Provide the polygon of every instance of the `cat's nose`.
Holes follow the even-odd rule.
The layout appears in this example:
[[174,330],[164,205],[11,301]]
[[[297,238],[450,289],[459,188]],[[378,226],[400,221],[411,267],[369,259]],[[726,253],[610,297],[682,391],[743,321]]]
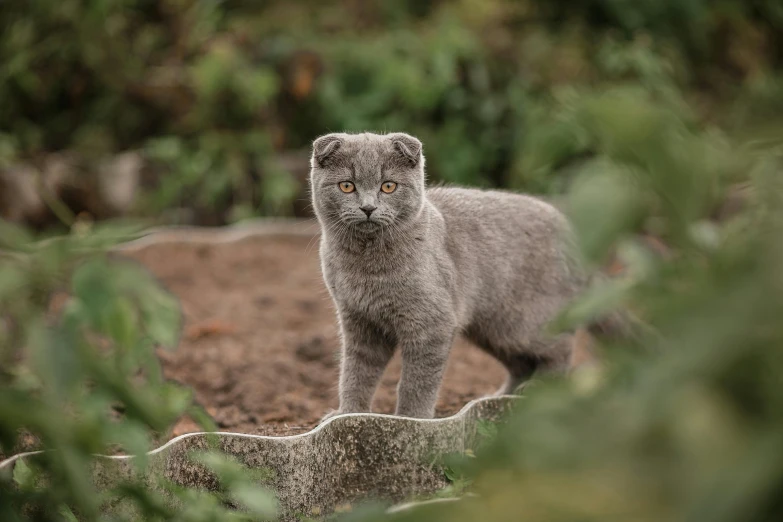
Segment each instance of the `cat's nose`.
[[361,209],[367,216],[369,218],[374,210],[378,207],[371,205],[365,205],[360,207],[360,211]]

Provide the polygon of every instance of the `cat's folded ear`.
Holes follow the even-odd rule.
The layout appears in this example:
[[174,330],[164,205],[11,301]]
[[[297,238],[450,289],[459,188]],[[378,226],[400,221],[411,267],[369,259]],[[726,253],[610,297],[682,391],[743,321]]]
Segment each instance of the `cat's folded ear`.
[[417,166],[421,160],[422,143],[416,138],[404,133],[396,133],[389,136],[396,151],[400,153],[401,157],[412,167]]
[[328,163],[328,159],[339,149],[343,141],[342,137],[339,134],[333,133],[318,137],[313,143],[313,153],[311,166],[316,166],[323,167]]

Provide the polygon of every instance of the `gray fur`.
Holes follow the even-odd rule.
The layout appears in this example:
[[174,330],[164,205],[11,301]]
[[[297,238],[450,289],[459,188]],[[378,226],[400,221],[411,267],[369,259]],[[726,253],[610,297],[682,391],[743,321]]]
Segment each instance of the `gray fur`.
[[[545,335],[542,329],[582,287],[585,281],[569,253],[569,227],[563,215],[549,204],[529,196],[496,191],[484,191],[456,188],[425,188],[424,161],[420,140],[405,134],[362,134],[330,134],[317,139],[313,146],[311,185],[314,208],[322,229],[320,249],[322,268],[327,287],[336,305],[343,344],[339,390],[341,403],[336,413],[367,412],[382,373],[397,347],[401,350],[403,366],[398,389],[397,415],[431,419],[453,339],[459,332],[501,361],[510,373],[499,394],[513,391],[536,371],[564,372],[570,364],[573,334]],[[395,192],[386,194],[379,189],[386,180],[398,183]],[[346,180],[356,184],[353,193],[343,193],[338,184]],[[359,208],[377,207],[369,216]]]

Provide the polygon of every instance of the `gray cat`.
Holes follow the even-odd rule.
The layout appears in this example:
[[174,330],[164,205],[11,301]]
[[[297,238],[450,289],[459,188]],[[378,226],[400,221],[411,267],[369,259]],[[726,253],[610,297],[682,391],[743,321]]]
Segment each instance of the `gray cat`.
[[573,334],[546,335],[542,330],[585,284],[585,279],[570,253],[569,228],[564,216],[552,206],[533,197],[502,192],[449,188],[425,188],[424,160],[421,141],[404,133],[383,135],[338,133],[319,137],[313,144],[311,179],[313,205],[322,229],[320,251],[323,275],[337,309],[343,345],[339,388],[340,406],[333,414],[370,411],[372,398],[385,367],[398,346],[402,356],[402,374],[398,388],[397,415],[431,419],[453,339],[459,332],[504,364],[510,375],[498,393],[510,393],[538,371],[564,372],[570,364]]

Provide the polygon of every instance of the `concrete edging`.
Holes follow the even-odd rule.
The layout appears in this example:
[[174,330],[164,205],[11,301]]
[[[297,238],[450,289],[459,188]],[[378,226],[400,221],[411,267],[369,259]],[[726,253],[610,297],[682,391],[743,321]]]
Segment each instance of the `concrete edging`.
[[[154,486],[156,477],[162,477],[179,485],[212,489],[215,483],[214,476],[202,466],[191,461],[188,456],[191,451],[218,448],[251,468],[270,472],[262,484],[276,493],[281,509],[280,520],[298,520],[298,515],[319,516],[330,514],[337,508],[370,499],[400,502],[422,495],[434,493],[447,486],[448,482],[439,464],[443,456],[476,449],[481,441],[479,426],[481,421],[498,421],[517,398],[511,397],[492,397],[471,401],[456,415],[440,419],[416,419],[380,414],[346,414],[333,417],[307,433],[281,437],[219,432],[184,434],[147,453],[146,480]],[[133,473],[132,456],[96,456],[93,475],[97,489],[109,488],[118,480]],[[0,463],[0,472],[12,472],[16,462],[39,452],[30,452],[14,456]],[[396,507],[399,511],[416,505],[409,503]],[[122,508],[114,505],[110,510]]]

